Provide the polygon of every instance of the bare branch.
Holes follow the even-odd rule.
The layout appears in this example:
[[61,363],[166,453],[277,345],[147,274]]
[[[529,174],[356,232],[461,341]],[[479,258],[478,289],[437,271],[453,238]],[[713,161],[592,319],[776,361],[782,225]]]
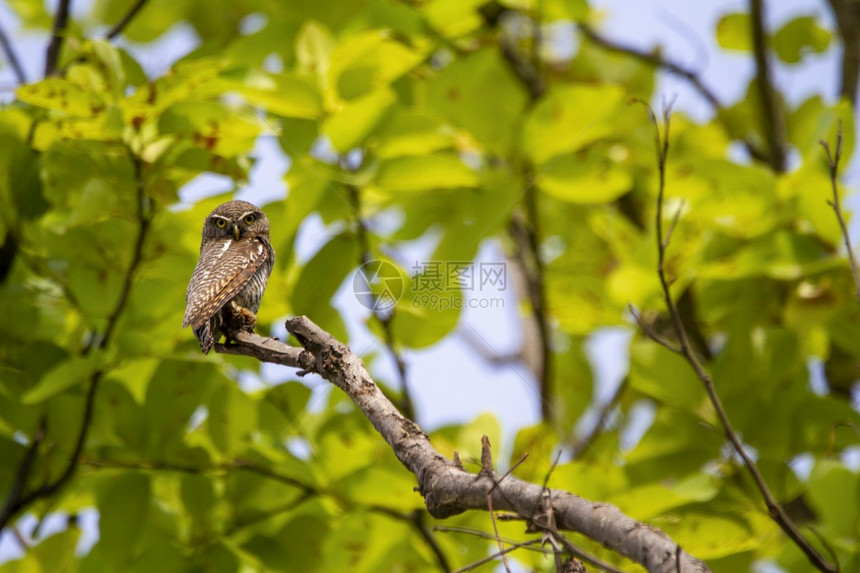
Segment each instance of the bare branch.
[[584,23],[579,23],[579,29],[591,42],[609,51],[623,54],[634,57],[644,62],[684,78],[717,112],[723,111],[723,106],[716,95],[701,79],[696,72],[677,63],[666,59],[654,53],[644,51],[617,43],[601,35],[590,26]]
[[774,86],[768,55],[767,36],[764,26],[764,11],[763,0],[750,0],[750,18],[752,27],[751,31],[754,55],[757,71],[755,80],[759,94],[761,109],[762,128],[768,147],[769,164],[777,172],[785,171],[787,158],[785,145],[786,131],[784,119],[782,115]]
[[743,444],[732,426],[714,385],[712,378],[697,357],[691,343],[677,306],[671,296],[670,285],[665,269],[665,261],[668,244],[663,233],[663,208],[665,193],[665,168],[669,150],[670,108],[665,109],[663,115],[663,135],[660,134],[660,126],[653,111],[648,104],[645,104],[654,127],[659,181],[655,218],[656,240],[658,255],[657,271],[665,302],[684,356],[702,383],[720,421],[726,436],[750,473],[766,504],[769,514],[781,528],[804,553],[818,570],[835,573],[839,568],[828,562],[810,543],[800,532],[797,526],[771,492],[756,464],[748,454]]
[[[533,323],[532,331],[533,337],[525,337],[521,351],[521,356],[532,369],[540,387],[541,420],[550,421],[554,412],[552,406],[552,363],[553,355],[550,343],[551,330],[547,316],[546,288],[544,282],[544,268],[540,252],[540,236],[537,191],[531,183],[525,190],[526,216],[516,213],[512,216],[508,231],[514,242],[514,254],[513,259],[522,274],[526,298],[529,302]],[[524,346],[532,343],[537,347],[533,350]]]
[[148,0],[137,0],[120,20],[110,29],[106,35],[106,40],[112,40],[122,32],[134,18],[144,6]]
[[[395,364],[402,396],[400,403],[401,408],[410,419],[415,417],[414,405],[407,380],[406,363],[396,345],[393,334],[392,325],[394,314],[394,307],[387,314],[375,308],[371,310],[374,318],[381,327],[384,337],[384,343]],[[352,209],[356,219],[357,227],[357,236],[361,251],[361,257],[360,264],[364,265],[374,260],[368,236],[369,227],[362,213],[362,206],[359,188],[350,184],[347,188]]]
[[682,354],[682,349],[677,345],[663,337],[654,329],[652,325],[643,318],[631,303],[628,308],[634,318],[642,331],[646,336],[672,352],[678,354]]
[[9,38],[4,29],[0,25],[0,45],[14,73],[18,83],[23,85],[27,83],[26,75],[20,60]]
[[832,153],[829,143],[823,140],[820,143],[824,149],[826,154],[829,169],[832,191],[833,200],[827,202],[833,209],[839,224],[847,251],[851,270],[855,288],[855,293],[860,303],[860,271],[858,268],[858,263],[851,242],[850,236],[845,219],[842,212],[838,186],[838,175],[842,153],[842,145],[843,139],[842,126],[841,121],[838,126],[835,151]]
[[287,346],[274,338],[264,338],[252,332],[239,331],[231,333],[230,338],[226,343],[216,343],[215,348],[216,352],[227,354],[248,356],[263,361],[279,364],[304,370],[311,369],[313,362],[313,355],[300,348]]
[[860,82],[860,3],[853,0],[829,0],[842,42],[841,67],[841,81],[839,91],[841,97],[851,102],[852,106],[856,108],[858,100],[858,82]]
[[[612,41],[597,32],[587,24],[579,23],[579,30],[594,44],[608,51],[626,55],[676,75],[687,81],[712,107],[718,120],[726,127],[729,132],[734,131],[726,119],[724,106],[714,92],[703,81],[697,73],[693,70],[654,53],[641,50]],[[768,155],[758,148],[754,142],[744,139],[743,142],[747,150],[753,158],[766,163],[770,160]]]
[[509,547],[503,549],[471,564],[456,570],[452,573],[464,573],[473,570],[482,565],[493,561],[499,557],[504,557],[509,553],[517,549],[524,547],[528,547],[539,543],[539,539],[533,539],[528,541],[513,544]]
[[59,0],[58,8],[54,20],[51,39],[46,52],[46,57],[44,75],[47,77],[55,74],[62,46],[66,35],[70,9],[71,0]]
[[629,377],[625,376],[620,383],[613,394],[600,409],[597,420],[589,433],[577,440],[571,451],[571,455],[572,459],[578,459],[584,452],[590,448],[592,443],[603,430],[611,412],[615,409],[629,383]]
[[0,530],[4,529],[12,516],[16,514],[25,495],[24,490],[40,445],[44,439],[46,422],[44,416],[40,421],[36,430],[30,441],[30,445],[25,454],[18,468],[12,486],[0,515]]
[[[374,382],[363,363],[351,350],[305,317],[287,320],[287,329],[314,358],[312,366],[306,370],[315,372],[345,392],[388,444],[404,466],[416,476],[420,493],[430,514],[440,520],[470,510],[487,510],[487,491],[496,483],[492,496],[492,504],[495,509],[530,515],[541,499],[544,487],[509,476],[500,481],[498,474],[482,472],[476,475],[465,471],[437,452],[422,429],[412,421],[403,417]],[[594,503],[560,490],[549,490],[557,528],[580,532],[655,572],[675,572],[676,544],[662,532],[628,517],[615,507],[605,503]],[[265,347],[247,353],[265,357],[263,361],[283,364],[295,351],[278,341],[268,341]],[[709,570],[705,564],[686,553],[680,552],[683,571],[702,572]],[[235,342],[234,346],[252,344],[243,340]]]

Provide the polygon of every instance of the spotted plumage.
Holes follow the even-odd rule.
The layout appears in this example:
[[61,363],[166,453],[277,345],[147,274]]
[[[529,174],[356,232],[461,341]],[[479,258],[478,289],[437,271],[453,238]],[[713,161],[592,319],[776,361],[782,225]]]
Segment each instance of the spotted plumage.
[[200,343],[203,353],[209,353],[227,321],[233,329],[238,324],[243,328],[253,328],[264,291],[273,267],[275,253],[269,241],[269,222],[264,213],[253,204],[243,201],[231,201],[220,205],[209,214],[204,222],[199,260],[195,268],[187,290],[186,300],[187,304],[182,327],[191,326]]

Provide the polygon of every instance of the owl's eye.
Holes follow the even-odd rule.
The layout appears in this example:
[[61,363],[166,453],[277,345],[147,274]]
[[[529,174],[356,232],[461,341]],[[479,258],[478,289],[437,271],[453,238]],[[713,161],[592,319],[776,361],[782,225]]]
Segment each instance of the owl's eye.
[[256,219],[255,215],[251,214],[248,215],[244,217],[244,222],[249,225],[253,223]]
[[221,219],[220,218],[215,220],[215,224],[217,228],[222,229],[226,227],[226,221],[223,219]]

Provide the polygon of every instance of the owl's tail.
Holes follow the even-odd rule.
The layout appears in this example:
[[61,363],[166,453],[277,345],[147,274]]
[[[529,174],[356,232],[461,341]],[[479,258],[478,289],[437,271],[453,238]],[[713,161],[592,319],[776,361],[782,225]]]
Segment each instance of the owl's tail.
[[196,336],[199,340],[201,349],[204,354],[208,354],[214,344],[214,340],[210,326],[210,321],[207,320],[202,326],[194,331]]

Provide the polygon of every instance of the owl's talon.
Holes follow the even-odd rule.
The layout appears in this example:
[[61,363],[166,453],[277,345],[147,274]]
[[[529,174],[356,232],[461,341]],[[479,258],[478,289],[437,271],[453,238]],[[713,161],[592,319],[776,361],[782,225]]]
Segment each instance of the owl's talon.
[[231,301],[231,322],[230,326],[235,330],[241,330],[252,331],[256,325],[256,314],[248,309],[238,305],[233,301]]

